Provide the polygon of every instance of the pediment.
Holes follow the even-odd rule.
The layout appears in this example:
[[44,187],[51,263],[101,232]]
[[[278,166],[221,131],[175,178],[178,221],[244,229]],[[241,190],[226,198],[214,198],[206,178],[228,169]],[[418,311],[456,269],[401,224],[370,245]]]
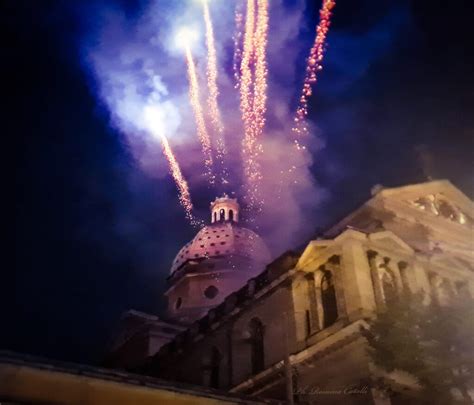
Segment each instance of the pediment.
[[401,251],[410,254],[414,252],[412,248],[405,242],[400,238],[390,231],[383,231],[381,232],[373,233],[368,236],[369,241],[376,247],[387,250],[392,251]]
[[328,247],[334,244],[334,242],[330,240],[312,240],[307,246],[304,250],[296,265],[297,268],[303,268],[317,256],[322,252]]
[[468,227],[474,227],[474,202],[451,183],[447,180],[441,180],[393,188],[386,188],[376,192],[374,196],[360,207],[325,232],[326,236],[332,238],[339,234],[349,226],[370,233],[385,228],[385,224],[392,222],[393,218],[398,216],[411,218],[418,222],[425,223],[424,219],[419,222],[418,218],[423,217],[427,219],[431,218],[435,220],[439,219],[444,223],[450,222]]
[[426,183],[411,185],[403,187],[382,190],[378,196],[386,200],[396,200],[430,216],[437,217],[449,220],[454,223],[470,226],[474,226],[474,203],[464,194],[451,183],[446,180],[439,180]]

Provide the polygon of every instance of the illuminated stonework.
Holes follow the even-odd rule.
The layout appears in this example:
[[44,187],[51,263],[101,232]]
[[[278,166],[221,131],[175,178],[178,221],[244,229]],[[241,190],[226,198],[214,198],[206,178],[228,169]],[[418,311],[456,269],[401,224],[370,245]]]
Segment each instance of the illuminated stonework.
[[181,249],[173,262],[171,269],[172,274],[188,263],[216,257],[216,258],[233,255],[250,259],[254,261],[266,263],[270,259],[265,243],[256,233],[249,229],[241,227],[234,223],[228,222],[220,222],[203,227],[198,233],[193,240],[188,243]]
[[[474,298],[474,255],[472,246],[474,203],[448,181],[442,180],[393,188],[378,188],[371,199],[316,239],[309,242],[302,251],[288,252],[275,260],[238,290],[230,294],[220,303],[161,348],[153,360],[155,375],[191,384],[200,384],[236,393],[285,401],[288,392],[299,392],[296,397],[300,403],[314,403],[315,397],[312,393],[323,387],[336,394],[317,398],[318,404],[388,404],[386,398],[381,402],[376,388],[359,398],[337,393],[337,387],[356,386],[362,381],[375,381],[382,376],[367,357],[367,342],[359,332],[367,320],[409,292],[423,295],[427,305],[449,305],[453,300]],[[416,379],[397,371],[389,375],[398,403],[418,403]],[[188,297],[220,295],[213,287],[207,290],[195,282],[188,285]],[[293,378],[284,373],[286,362]],[[308,391],[297,391],[306,386]]]
[[443,217],[452,221],[457,222],[461,224],[468,224],[472,225],[474,223],[473,219],[463,212],[457,207],[453,204],[448,201],[442,194],[438,193],[439,194],[429,194],[423,197],[421,197],[413,201],[410,201],[410,204],[414,205],[419,209],[430,213],[437,216]]
[[239,212],[240,208],[236,198],[233,199],[224,194],[223,197],[217,198],[210,204],[211,212],[211,223],[222,222],[226,221],[235,222],[239,222]]
[[184,323],[188,323],[203,315],[210,309],[222,302],[225,297],[243,285],[250,278],[261,272],[270,260],[270,254],[262,238],[253,231],[239,225],[240,207],[236,199],[224,195],[214,200],[210,205],[211,215],[211,223],[200,230],[195,237],[180,250],[172,263],[169,281],[170,286],[166,294],[168,298],[168,316],[172,319]]
[[[153,375],[190,384],[208,386],[240,394],[285,400],[289,380],[294,382],[293,388],[306,387],[312,392],[324,387],[356,386],[362,381],[375,381],[380,378],[379,371],[368,361],[366,341],[360,334],[360,327],[372,316],[409,292],[423,294],[426,304],[447,305],[454,299],[471,299],[474,295],[474,255],[472,245],[473,227],[469,221],[462,223],[460,212],[467,218],[474,218],[474,202],[449,182],[442,180],[393,188],[378,187],[371,199],[316,239],[308,242],[302,250],[289,251],[270,263],[259,262],[268,254],[262,240],[253,232],[240,226],[236,219],[225,213],[199,232],[193,240],[182,249],[169,277],[167,322],[137,313],[124,319],[137,331],[135,335],[123,334],[125,343],[115,351],[115,366],[126,364],[135,366],[128,357],[138,353]],[[407,403],[417,403],[416,380],[398,372],[390,375],[399,399],[406,395]],[[345,394],[320,402],[335,404],[387,403],[377,402],[378,394],[375,390],[353,401]],[[221,207],[238,211],[235,200],[223,196],[210,205],[220,214]],[[301,403],[312,403],[314,396],[302,392],[298,398]],[[295,379],[287,379],[282,370],[288,361]],[[232,250],[221,252],[220,247],[229,245]],[[146,358],[139,350],[144,347],[148,350]],[[144,331],[148,328],[149,340],[145,340]],[[150,363],[150,352],[156,353]]]

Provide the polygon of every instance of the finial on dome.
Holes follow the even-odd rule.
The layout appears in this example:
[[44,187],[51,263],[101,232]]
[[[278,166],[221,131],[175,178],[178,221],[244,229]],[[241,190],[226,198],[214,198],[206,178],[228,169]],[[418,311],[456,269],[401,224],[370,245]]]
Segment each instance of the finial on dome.
[[230,221],[231,222],[238,222],[239,218],[239,211],[240,207],[236,198],[231,198],[225,193],[223,193],[222,197],[216,197],[214,201],[210,203],[211,213],[211,223]]

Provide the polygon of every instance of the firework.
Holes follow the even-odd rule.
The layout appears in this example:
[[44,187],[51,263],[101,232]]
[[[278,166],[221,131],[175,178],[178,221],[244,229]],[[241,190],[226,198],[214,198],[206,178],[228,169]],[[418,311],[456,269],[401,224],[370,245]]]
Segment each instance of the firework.
[[316,30],[316,36],[308,58],[305,77],[301,94],[295,116],[293,130],[296,136],[295,143],[298,148],[305,148],[299,144],[298,137],[308,134],[308,129],[306,119],[308,112],[308,100],[312,93],[312,88],[317,80],[317,72],[322,69],[322,62],[324,55],[326,38],[331,21],[330,20],[332,14],[331,10],[335,7],[335,0],[323,0],[320,12],[320,20]]
[[198,225],[201,223],[192,215],[193,206],[188,185],[182,173],[177,160],[170,146],[167,138],[164,134],[164,119],[162,111],[158,107],[149,106],[144,109],[144,120],[150,132],[160,140],[163,152],[168,162],[170,168],[170,172],[176,184],[179,194],[179,200],[185,211],[186,216],[192,225]]
[[240,89],[242,118],[244,123],[244,138],[243,142],[244,162],[244,170],[248,183],[248,192],[249,204],[252,208],[261,209],[264,201],[258,198],[258,184],[262,178],[258,160],[263,151],[262,144],[258,141],[263,133],[265,122],[267,79],[266,51],[268,27],[268,0],[257,0],[257,9],[255,9],[255,0],[247,0],[247,7],[243,53],[242,57]]
[[265,123],[265,118],[267,93],[267,74],[266,51],[268,27],[268,0],[258,0],[258,8],[257,21],[254,41],[255,55],[255,72],[254,93],[253,110],[255,125],[255,132],[254,137],[258,138],[262,135]]
[[195,65],[189,44],[185,47],[189,84],[189,95],[192,108],[194,113],[197,129],[198,138],[200,140],[204,156],[207,173],[211,184],[214,183],[214,177],[212,173],[212,169],[213,161],[211,147],[211,141],[205,123],[202,106],[200,101],[199,88]]
[[251,95],[252,85],[252,74],[251,63],[253,55],[255,15],[255,4],[254,0],[247,0],[247,7],[244,42],[242,57],[240,77],[240,105],[244,127],[245,137],[251,137],[252,109],[252,99]]
[[227,177],[227,171],[224,164],[224,156],[226,152],[225,148],[224,133],[224,129],[218,103],[218,97],[219,93],[217,83],[217,77],[218,73],[217,66],[217,57],[212,22],[207,1],[203,1],[203,11],[206,30],[206,41],[208,53],[207,64],[207,72],[206,70],[208,88],[209,92],[207,102],[209,113],[211,123],[217,136],[216,143],[216,157],[219,162],[221,167],[222,181],[225,182]]
[[163,152],[169,164],[171,173],[174,180],[177,186],[179,193],[179,200],[181,204],[185,210],[186,216],[192,225],[199,225],[199,221],[195,219],[192,213],[193,207],[190,194],[188,185],[182,174],[181,170],[169,144],[168,139],[163,135],[161,135],[161,140]]
[[247,5],[245,25],[245,31],[241,66],[240,85],[240,106],[244,128],[243,148],[242,148],[244,164],[244,174],[248,181],[248,193],[249,205],[252,209],[256,204],[257,181],[260,177],[260,172],[257,161],[255,158],[255,126],[253,110],[253,84],[252,63],[254,55],[255,17],[255,0],[248,0]]
[[212,23],[207,2],[204,0],[203,5],[204,17],[206,29],[206,41],[208,50],[207,73],[207,80],[209,92],[208,103],[209,110],[211,121],[214,127],[219,133],[223,133],[223,128],[220,111],[219,111],[217,99],[219,94],[217,84],[217,60],[214,36]]
[[234,45],[233,64],[234,82],[235,80],[234,88],[238,89],[240,85],[241,76],[240,67],[242,60],[242,48],[243,26],[243,14],[241,8],[243,2],[239,1],[238,2],[235,9],[235,15],[234,19],[235,23],[235,31],[233,37]]

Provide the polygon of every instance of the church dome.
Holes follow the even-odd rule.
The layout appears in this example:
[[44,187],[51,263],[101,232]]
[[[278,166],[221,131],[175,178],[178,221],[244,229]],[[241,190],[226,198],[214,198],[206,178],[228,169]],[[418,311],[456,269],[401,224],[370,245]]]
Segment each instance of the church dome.
[[171,268],[171,275],[188,262],[195,261],[200,261],[211,258],[234,257],[248,259],[257,264],[267,264],[270,260],[270,254],[266,245],[260,236],[253,231],[238,224],[239,214],[239,206],[236,199],[231,199],[225,195],[215,200],[211,205],[211,224],[202,228],[193,239],[180,250],[173,262]]

